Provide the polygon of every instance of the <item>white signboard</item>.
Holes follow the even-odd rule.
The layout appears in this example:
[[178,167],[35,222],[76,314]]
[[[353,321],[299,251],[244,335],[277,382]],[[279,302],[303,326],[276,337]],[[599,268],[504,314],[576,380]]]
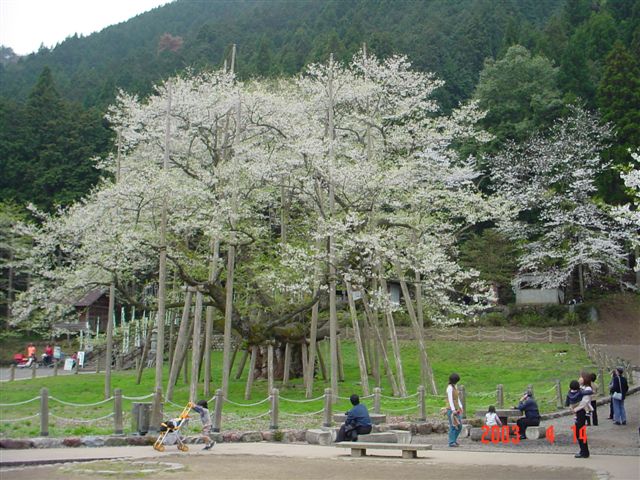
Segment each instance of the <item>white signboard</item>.
[[66,371],[72,371],[73,369],[74,363],[74,359],[72,358],[67,358],[65,359],[64,368],[62,368]]
[[61,357],[61,347],[59,346],[55,346],[53,350],[53,355],[54,359],[58,359],[58,361]]
[[77,352],[77,358],[79,366],[82,367],[84,366],[85,353],[84,351],[81,351]]

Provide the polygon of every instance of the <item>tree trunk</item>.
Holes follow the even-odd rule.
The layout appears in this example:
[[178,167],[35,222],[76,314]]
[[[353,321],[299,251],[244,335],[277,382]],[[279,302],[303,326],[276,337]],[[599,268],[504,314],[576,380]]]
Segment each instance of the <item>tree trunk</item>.
[[316,347],[317,355],[320,368],[323,381],[327,381],[327,371],[323,356],[321,345],[319,343]]
[[422,293],[422,287],[421,276],[419,272],[415,272],[415,288],[416,304],[418,322],[424,333],[424,315]]
[[[306,392],[305,390],[306,398],[311,398],[313,390],[317,343],[318,315],[319,315],[319,300],[313,305],[311,314],[310,335],[307,364],[307,376],[305,380]],[[315,299],[319,289],[319,281],[321,273],[319,264],[316,264],[315,269],[314,289],[313,294]],[[321,247],[321,243],[319,240],[316,244],[319,251]]]
[[231,360],[231,340],[232,318],[233,296],[233,287],[235,263],[235,246],[231,243],[229,246],[227,266],[226,293],[225,311],[224,332],[223,361],[222,384],[222,391],[224,396],[227,397],[229,380],[229,372]]
[[345,280],[345,286],[347,290],[348,300],[354,333],[354,337],[358,359],[363,396],[369,396],[369,387],[366,362],[365,361],[365,354],[358,321],[356,308],[351,285],[348,281]]
[[192,294],[192,290],[187,288],[182,316],[177,338],[175,350],[173,357],[173,362],[171,366],[166,392],[166,397],[169,401],[173,399],[173,392],[180,370],[185,353],[188,346],[188,336],[190,329],[190,313]]

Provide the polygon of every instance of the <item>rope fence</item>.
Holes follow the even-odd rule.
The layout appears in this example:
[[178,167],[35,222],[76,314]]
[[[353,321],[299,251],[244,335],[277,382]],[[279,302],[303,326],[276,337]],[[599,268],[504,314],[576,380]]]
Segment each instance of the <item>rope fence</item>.
[[[17,402],[0,404],[0,407],[10,408],[23,406],[39,400],[41,410],[33,415],[11,418],[7,415],[0,415],[0,423],[20,423],[40,417],[40,436],[48,436],[49,418],[64,423],[93,424],[112,419],[114,432],[121,435],[124,431],[123,425],[125,417],[131,421],[132,430],[140,429],[144,427],[145,431],[156,432],[160,425],[152,425],[152,419],[163,419],[162,404],[182,411],[184,406],[162,397],[162,392],[141,396],[124,396],[120,389],[116,389],[111,397],[96,402],[84,403],[73,402],[50,396],[47,389],[43,387],[40,396]],[[269,410],[250,417],[238,416],[235,422],[249,422],[270,416],[270,429],[278,429],[279,417],[298,418],[310,418],[322,415],[322,425],[328,427],[340,421],[343,415],[334,412],[340,402],[347,402],[350,398],[333,395],[331,389],[325,389],[324,394],[313,398],[305,399],[297,399],[281,396],[278,389],[274,388],[269,396],[252,403],[239,403],[225,397],[219,388],[212,398],[212,430],[219,433],[222,429],[223,408],[225,404],[244,409],[250,409],[268,403]],[[374,388],[372,394],[360,397],[371,401],[370,411],[377,416],[406,414],[412,412],[411,416],[425,422],[429,414],[437,415],[446,403],[446,395],[432,395],[427,393],[424,387],[420,386],[415,393],[400,397],[384,395],[379,387]],[[521,390],[508,392],[504,392],[504,386],[499,384],[494,391],[474,391],[459,385],[460,395],[465,417],[467,400],[474,399],[472,403],[475,407],[493,404],[498,408],[503,408],[506,403],[515,404],[519,400]],[[97,418],[84,418],[68,417],[59,412],[50,412],[50,402],[66,407],[78,409],[111,405],[113,410],[107,413],[102,410]],[[564,402],[560,380],[556,380],[551,384],[537,384],[538,391],[536,397],[540,401],[562,407]],[[323,402],[323,408],[309,412],[301,411],[292,408],[281,410],[280,401],[289,404],[297,404],[303,410],[318,402]],[[125,412],[123,408],[123,400],[131,401],[131,412]],[[149,399],[153,397],[153,401],[144,403],[133,401]],[[529,384],[526,389],[533,392],[534,386]],[[155,408],[161,409],[156,413]]]

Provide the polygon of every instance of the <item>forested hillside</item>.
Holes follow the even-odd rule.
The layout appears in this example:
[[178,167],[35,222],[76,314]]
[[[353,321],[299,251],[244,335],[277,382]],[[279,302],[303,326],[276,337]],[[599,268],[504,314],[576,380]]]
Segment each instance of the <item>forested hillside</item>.
[[[238,45],[237,70],[241,78],[295,74],[308,63],[325,60],[331,52],[340,60],[348,59],[364,43],[376,55],[405,54],[418,70],[435,72],[446,84],[434,94],[445,112],[474,94],[485,59],[502,59],[510,45],[519,44],[548,61],[548,77],[532,77],[532,82],[545,83],[544,95],[536,96],[536,105],[529,102],[528,92],[513,91],[512,113],[492,108],[487,127],[498,126],[499,135],[525,117],[524,132],[550,124],[560,107],[558,102],[581,101],[591,108],[601,105],[605,119],[625,123],[620,128],[622,146],[613,154],[623,157],[628,146],[638,142],[638,110],[632,103],[633,98],[612,99],[621,86],[628,93],[638,85],[638,67],[640,2],[636,0],[550,0],[532,1],[510,0],[337,1],[275,0],[267,2],[249,1],[221,1],[199,2],[179,0],[84,38],[72,37],[50,50],[45,49],[9,64],[0,65],[0,122],[3,126],[0,147],[3,177],[0,181],[0,200],[31,201],[49,210],[54,204],[65,204],[83,194],[98,178],[90,163],[91,154],[106,153],[105,126],[94,120],[83,121],[81,126],[55,121],[59,133],[46,145],[68,160],[69,165],[48,169],[48,161],[28,152],[42,140],[30,138],[37,122],[47,123],[54,119],[33,117],[34,91],[49,87],[67,112],[83,108],[83,115],[70,114],[74,121],[86,116],[96,119],[114,99],[118,88],[145,96],[151,92],[154,83],[185,69],[219,68],[233,43]],[[65,137],[83,138],[83,147],[69,145]],[[81,169],[71,176],[63,173],[74,164]],[[63,115],[55,105],[48,106],[59,115]],[[617,40],[615,55],[607,62]],[[506,94],[502,84],[496,92]],[[620,81],[620,73],[631,77]]]

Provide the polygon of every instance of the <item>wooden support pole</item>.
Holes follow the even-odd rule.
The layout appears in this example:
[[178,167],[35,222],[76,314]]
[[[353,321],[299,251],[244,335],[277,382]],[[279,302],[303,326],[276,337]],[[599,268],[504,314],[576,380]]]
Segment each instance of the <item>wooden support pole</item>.
[[318,342],[318,344],[316,348],[316,351],[320,368],[323,381],[327,381],[327,372],[323,354],[320,342]]
[[123,435],[123,421],[122,398],[122,389],[114,389],[114,434],[119,435]]
[[162,387],[156,387],[154,394],[149,424],[149,432],[158,432],[163,416],[162,391]]
[[323,427],[330,427],[332,424],[332,414],[333,396],[332,391],[329,387],[324,390],[324,407],[323,416],[324,418],[323,423]]
[[283,379],[282,384],[285,388],[288,384],[290,376],[291,360],[291,344],[287,342],[285,346],[284,368],[283,375]]
[[40,436],[44,437],[49,435],[48,425],[49,421],[49,408],[48,403],[49,397],[47,388],[42,388],[40,396]]
[[274,387],[274,348],[273,343],[269,342],[267,347],[267,351],[268,385],[268,391],[271,392]]
[[255,366],[257,357],[257,351],[258,347],[254,345],[250,347],[251,349],[251,353],[249,369],[247,379],[245,390],[245,394],[244,396],[245,400],[250,400],[251,393],[254,377]]
[[239,380],[241,377],[243,373],[244,367],[245,369],[247,359],[249,355],[249,347],[246,348],[248,349],[244,349],[243,352],[241,359],[236,371],[235,380]]
[[212,430],[215,432],[220,432],[221,426],[222,410],[224,399],[224,397],[222,389],[217,389],[215,395],[215,400],[214,417],[212,423]]
[[426,421],[427,416],[426,409],[426,390],[424,386],[420,385],[418,388],[419,413],[419,421]]
[[558,408],[563,408],[564,406],[562,395],[561,381],[558,378],[555,382],[556,395],[557,405]]
[[189,394],[189,400],[194,403],[197,402],[198,384],[199,374],[198,376],[201,348],[201,328],[203,308],[203,294],[199,289],[196,293],[196,305],[193,326],[192,348],[191,369],[191,380]]
[[275,388],[271,390],[271,413],[270,415],[271,421],[270,430],[278,430],[279,408],[279,389]]

